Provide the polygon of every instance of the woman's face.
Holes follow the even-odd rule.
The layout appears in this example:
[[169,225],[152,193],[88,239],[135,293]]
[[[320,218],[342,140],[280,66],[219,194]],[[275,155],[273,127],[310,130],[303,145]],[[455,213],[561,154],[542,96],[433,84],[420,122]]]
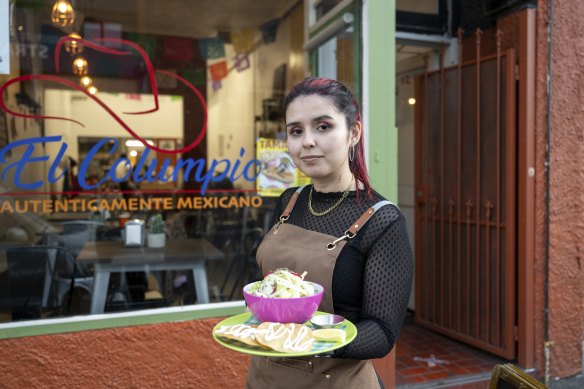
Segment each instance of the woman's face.
[[295,165],[306,175],[316,181],[324,182],[339,179],[344,174],[349,175],[348,153],[350,146],[358,142],[359,130],[348,132],[345,115],[339,112],[330,99],[318,95],[299,96],[288,105],[286,112],[286,123],[288,148]]

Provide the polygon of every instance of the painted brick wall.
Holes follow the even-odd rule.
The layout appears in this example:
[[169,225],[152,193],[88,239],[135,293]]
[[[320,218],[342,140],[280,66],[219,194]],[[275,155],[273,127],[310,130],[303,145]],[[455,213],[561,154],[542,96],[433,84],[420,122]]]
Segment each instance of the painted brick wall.
[[239,388],[243,387],[250,357],[221,347],[210,336],[212,328],[220,319],[210,319],[140,326],[3,340],[0,340],[0,387],[10,388],[71,387],[97,388],[106,387],[124,387],[149,388],[172,387],[207,388]]
[[[584,95],[584,31],[581,26],[584,13],[584,2],[577,0],[554,1],[553,30],[551,132],[550,185],[550,246],[549,257],[550,279],[549,298],[550,316],[549,335],[554,344],[551,355],[550,363],[552,376],[567,376],[581,372],[583,365],[582,353],[584,329],[584,271],[583,267],[584,235],[584,112],[582,108]],[[545,99],[539,99],[545,95],[546,79],[543,66],[547,66],[547,1],[539,1],[539,8],[537,49],[538,53],[537,118],[537,134],[543,134],[545,130]],[[545,145],[540,144],[538,150],[545,150]],[[543,219],[538,209],[538,221]],[[544,138],[538,136],[539,143]],[[539,202],[545,199],[540,195]],[[541,163],[538,169],[543,171]],[[539,239],[543,240],[543,236],[538,235]]]

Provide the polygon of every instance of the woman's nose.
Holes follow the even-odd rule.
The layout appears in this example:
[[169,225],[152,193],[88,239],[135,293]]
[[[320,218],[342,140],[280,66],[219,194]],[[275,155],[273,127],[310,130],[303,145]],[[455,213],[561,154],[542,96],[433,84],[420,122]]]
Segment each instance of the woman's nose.
[[303,137],[302,144],[304,148],[309,148],[314,147],[315,143],[314,142],[314,138],[309,132],[305,132]]

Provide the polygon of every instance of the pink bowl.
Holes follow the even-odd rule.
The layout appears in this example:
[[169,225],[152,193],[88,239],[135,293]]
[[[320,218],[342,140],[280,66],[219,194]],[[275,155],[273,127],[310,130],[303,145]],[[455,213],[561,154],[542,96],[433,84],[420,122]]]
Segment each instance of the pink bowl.
[[257,319],[263,322],[296,323],[301,324],[309,320],[317,310],[323,297],[324,288],[320,284],[312,283],[315,289],[315,294],[310,296],[295,298],[269,298],[256,296],[248,293],[249,288],[255,283],[250,283],[243,288],[244,298],[249,309]]

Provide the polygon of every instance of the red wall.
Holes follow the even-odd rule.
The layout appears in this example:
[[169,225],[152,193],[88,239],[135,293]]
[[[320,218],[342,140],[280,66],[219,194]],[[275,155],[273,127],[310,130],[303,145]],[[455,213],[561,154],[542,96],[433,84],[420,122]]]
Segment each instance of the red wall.
[[[583,267],[584,241],[584,111],[582,107],[584,102],[584,31],[581,26],[584,13],[584,3],[580,0],[554,0],[553,31],[551,131],[550,185],[549,308],[549,338],[553,343],[550,360],[552,377],[572,375],[581,372],[583,364],[582,353],[584,329],[584,271]],[[548,1],[538,1],[537,41],[537,116],[536,120],[538,173],[537,178],[537,250],[536,254],[539,309],[537,321],[541,323],[543,316],[545,246],[544,225],[544,191],[543,158],[545,151],[547,50]],[[538,367],[543,369],[543,326],[538,324]]]
[[[551,343],[549,364],[551,377],[564,377],[580,373],[583,369],[584,321],[584,237],[584,129],[584,36],[581,19],[584,14],[584,2],[580,0],[554,0],[551,109],[549,266],[549,319],[548,332]],[[545,163],[547,121],[548,25],[548,0],[540,0],[536,13],[535,157],[535,243],[534,274],[535,306],[534,324],[535,364],[539,376],[545,373],[546,359],[544,350],[545,336],[544,314],[545,310],[546,240],[546,186]],[[519,12],[501,18],[496,25],[502,32],[501,50],[512,47],[519,53]],[[482,55],[494,53],[495,29],[484,31],[481,43]],[[464,58],[471,59],[474,55],[474,35],[464,41]]]
[[[115,387],[170,387],[211,388],[243,388],[251,356],[235,352],[218,345],[211,337],[212,327],[222,319],[213,319],[168,323],[51,335],[36,336],[23,338],[0,340],[0,387],[13,388],[38,387],[86,387],[90,388]],[[387,387],[395,387],[395,351],[387,357],[373,362]]]
[[171,387],[211,388],[239,388],[243,387],[250,357],[219,346],[211,337],[211,329],[220,319],[190,321],[140,326],[3,340],[0,340],[0,387],[14,388],[37,387]]
[[546,98],[547,56],[547,33],[546,29],[547,23],[547,1],[541,1],[537,9],[536,46],[536,120],[536,144],[535,157],[541,167],[536,170],[535,183],[536,203],[535,218],[535,275],[534,279],[535,285],[535,315],[534,319],[535,343],[535,355],[536,369],[545,374],[544,336],[544,311],[545,289],[545,183],[545,172],[543,166],[545,159],[546,105]]

